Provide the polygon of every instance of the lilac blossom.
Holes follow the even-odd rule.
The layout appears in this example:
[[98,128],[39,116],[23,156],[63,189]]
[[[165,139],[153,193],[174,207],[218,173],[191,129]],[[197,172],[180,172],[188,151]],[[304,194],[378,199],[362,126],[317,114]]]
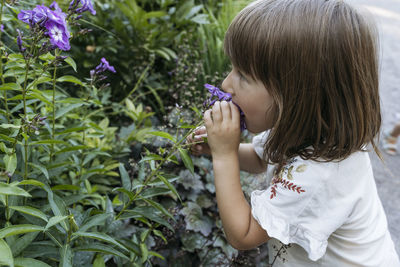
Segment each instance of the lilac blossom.
[[[207,88],[211,95],[203,104],[205,108],[210,108],[217,101],[224,101],[222,100],[229,101],[227,102],[232,101],[232,97],[231,94],[223,92],[219,88],[209,84],[204,84],[205,88]],[[247,129],[244,118],[245,118],[244,113],[241,109],[237,104],[233,102],[238,108],[240,113],[240,125],[241,131]]]
[[18,19],[32,26],[38,25],[39,26],[46,29],[45,34],[49,36],[51,44],[55,47],[65,51],[70,50],[70,44],[69,42],[70,34],[67,27],[66,15],[60,8],[56,2],[53,2],[49,8],[43,5],[38,5],[32,10],[22,10],[18,15]]
[[[70,3],[69,10],[71,10],[75,9],[76,14],[77,13],[82,13],[89,10],[92,15],[96,15],[96,11],[94,10],[93,5],[91,1],[92,0],[72,0]],[[75,8],[80,4],[78,3],[81,3],[81,7],[76,9]]]

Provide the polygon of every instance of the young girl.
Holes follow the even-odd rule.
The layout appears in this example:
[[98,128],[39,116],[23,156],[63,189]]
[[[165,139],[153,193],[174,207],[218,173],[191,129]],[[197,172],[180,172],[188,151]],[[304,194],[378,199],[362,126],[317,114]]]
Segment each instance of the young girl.
[[[376,150],[374,139],[378,134],[381,123],[380,104],[378,88],[378,66],[376,33],[374,26],[366,17],[341,0],[260,0],[252,3],[239,13],[230,25],[225,37],[225,51],[232,63],[232,70],[222,84],[222,89],[232,95],[232,102],[216,102],[204,115],[205,127],[197,129],[195,137],[188,137],[188,143],[197,142],[207,135],[208,143],[192,145],[193,154],[211,153],[214,171],[217,202],[226,237],[232,246],[241,250],[254,248],[268,241],[270,260],[274,260],[274,266],[387,266],[394,267],[400,265],[388,228],[385,214],[378,195],[367,150],[369,143]],[[239,169],[259,174],[267,169],[267,163],[274,171],[270,186],[251,193],[251,207],[245,199],[240,183]],[[237,106],[241,108],[248,131],[258,134],[250,144],[240,144],[240,115]]]

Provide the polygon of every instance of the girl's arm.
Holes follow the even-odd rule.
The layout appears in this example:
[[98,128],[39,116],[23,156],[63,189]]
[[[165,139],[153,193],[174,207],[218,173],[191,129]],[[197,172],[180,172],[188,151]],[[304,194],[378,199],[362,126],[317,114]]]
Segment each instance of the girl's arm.
[[247,172],[252,173],[261,173],[265,171],[266,171],[267,163],[260,158],[256,153],[254,149],[253,144],[249,143],[241,143],[239,147],[239,157],[240,169]]
[[[219,211],[226,237],[230,244],[234,247],[241,250],[250,249],[268,241],[269,237],[267,233],[258,223],[251,214],[251,209],[245,198],[240,184],[239,163],[240,121],[240,116],[237,108],[234,104],[225,101],[221,102],[216,102],[211,110],[206,111],[204,117],[208,135],[208,139],[213,159],[214,176],[215,182],[217,200]],[[243,156],[250,151],[250,147],[244,147]]]
[[[240,169],[247,172],[252,173],[260,173],[266,170],[266,162],[260,159],[256,153],[255,153],[253,145],[249,143],[241,143],[239,147],[239,155]],[[188,136],[187,141],[188,144],[197,143],[191,146],[191,150],[193,155],[200,155],[204,154],[207,155],[211,155],[211,151],[209,146],[207,142],[203,142],[207,135],[206,128],[203,126],[196,129],[193,136],[192,135]]]

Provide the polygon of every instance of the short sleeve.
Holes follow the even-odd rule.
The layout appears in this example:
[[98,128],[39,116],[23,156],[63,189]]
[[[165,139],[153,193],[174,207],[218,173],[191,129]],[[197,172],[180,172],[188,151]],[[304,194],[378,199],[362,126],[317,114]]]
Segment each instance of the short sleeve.
[[[275,238],[285,244],[295,243],[301,246],[307,253],[310,260],[315,261],[319,259],[325,254],[329,236],[345,222],[352,210],[359,196],[356,183],[345,175],[349,167],[347,163],[328,162],[324,163],[294,158],[284,166],[282,171],[274,176],[270,186],[264,190],[257,190],[252,192],[251,197],[252,215],[267,232],[270,237]],[[354,175],[364,175],[365,168],[358,168],[359,174]]]

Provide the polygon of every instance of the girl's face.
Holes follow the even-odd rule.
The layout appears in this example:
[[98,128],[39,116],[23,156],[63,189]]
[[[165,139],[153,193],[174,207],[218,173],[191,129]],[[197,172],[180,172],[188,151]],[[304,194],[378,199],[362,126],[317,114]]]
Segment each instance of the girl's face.
[[240,72],[237,68],[233,67],[232,70],[224,80],[222,86],[223,91],[232,94],[232,101],[240,107],[244,113],[246,126],[249,131],[253,133],[258,133],[272,128],[274,122],[273,120],[275,107],[273,99],[261,81],[255,80]]

